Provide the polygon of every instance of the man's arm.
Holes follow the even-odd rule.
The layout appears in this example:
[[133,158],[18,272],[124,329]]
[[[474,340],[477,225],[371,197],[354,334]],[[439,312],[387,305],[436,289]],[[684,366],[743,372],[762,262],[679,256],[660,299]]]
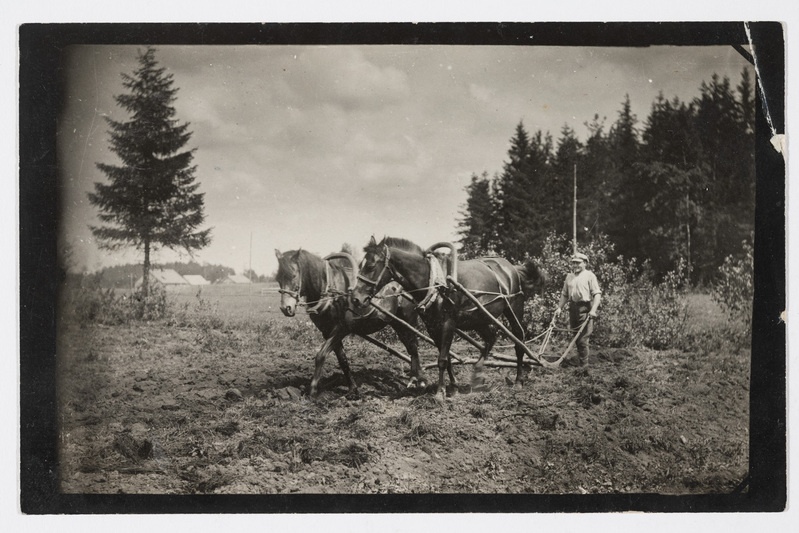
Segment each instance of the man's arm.
[[560,315],[563,307],[567,302],[567,284],[564,282],[564,286],[561,292],[559,302],[554,312],[556,317]]
[[592,298],[592,302],[591,309],[588,315],[592,318],[595,318],[597,315],[597,310],[600,304],[601,298],[601,293],[596,293]]

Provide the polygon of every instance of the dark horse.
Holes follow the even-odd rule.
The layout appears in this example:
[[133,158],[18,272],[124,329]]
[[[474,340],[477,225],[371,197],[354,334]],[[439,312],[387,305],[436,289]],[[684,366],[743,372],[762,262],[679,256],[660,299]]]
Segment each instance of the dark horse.
[[[349,364],[341,341],[349,334],[364,336],[378,331],[390,324],[404,345],[411,358],[411,383],[423,384],[424,380],[418,354],[418,340],[415,334],[374,309],[369,312],[357,313],[350,309],[348,297],[358,267],[349,254],[334,254],[325,260],[304,250],[289,251],[285,253],[275,250],[279,265],[276,277],[281,293],[281,311],[287,316],[294,316],[301,298],[305,298],[309,317],[322,334],[325,341],[315,358],[315,369],[310,389],[310,396],[316,395],[324,361],[330,350],[334,350],[349,387],[348,396],[358,396],[358,388],[352,377]],[[415,324],[418,316],[413,301],[399,296],[399,286],[389,286],[376,297],[381,298],[381,306],[407,322]]]
[[[438,364],[439,376],[437,393],[442,400],[445,396],[444,371],[448,369],[450,381],[454,383],[449,352],[456,329],[476,331],[485,343],[475,367],[478,372],[496,340],[497,333],[487,316],[461,292],[448,289],[443,281],[439,289],[440,296],[430,299],[431,273],[435,261],[441,261],[435,255],[426,253],[417,245],[404,239],[386,237],[378,244],[373,237],[364,250],[366,254],[351,298],[355,306],[364,306],[384,285],[395,279],[416,301],[424,303],[426,309],[421,316],[439,351]],[[533,261],[521,266],[514,266],[503,258],[487,257],[457,262],[457,281],[477,297],[486,310],[495,317],[505,316],[511,331],[517,338],[523,338],[522,316],[526,294],[545,282],[546,276]],[[522,361],[525,351],[516,345],[517,367],[515,386],[520,387],[523,383]]]

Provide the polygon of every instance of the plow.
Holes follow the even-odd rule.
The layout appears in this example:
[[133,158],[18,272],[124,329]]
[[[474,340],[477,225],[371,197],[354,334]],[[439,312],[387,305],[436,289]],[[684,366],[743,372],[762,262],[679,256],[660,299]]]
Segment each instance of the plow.
[[[498,328],[507,335],[514,345],[520,345],[525,352],[527,363],[548,368],[558,368],[571,351],[579,336],[587,325],[587,321],[583,322],[565,349],[560,354],[548,352],[549,346],[553,332],[557,329],[554,317],[545,331],[526,342],[514,336],[502,322],[490,315],[485,309],[481,310],[493,320]],[[372,301],[370,305],[380,312],[396,321],[415,333],[421,340],[436,348],[435,342],[428,336],[413,326],[404,321],[376,302]],[[483,363],[486,367],[516,367],[516,357],[500,353],[491,353],[491,359]],[[406,356],[371,337],[365,335],[361,337],[391,354],[409,363],[410,359]],[[456,334],[462,339],[481,351],[484,346],[464,331],[456,328]],[[456,290],[460,290],[482,308],[476,297],[456,281],[447,278]],[[453,364],[472,365],[476,363],[476,359],[466,360],[450,350],[453,360]],[[537,351],[533,352],[527,344],[532,344],[541,339]],[[425,369],[436,368],[436,363],[424,365]],[[403,292],[402,296],[407,297]]]
[[[300,249],[283,254],[275,250],[280,266],[278,273],[282,312],[293,317],[297,307],[302,306],[326,339],[316,356],[314,377],[311,383],[311,395],[315,394],[325,356],[333,349],[352,391],[356,389],[340,342],[349,334],[354,334],[411,366],[412,382],[419,378],[421,370],[437,367],[439,371],[439,392],[443,391],[443,377],[445,368],[454,384],[453,365],[468,365],[516,368],[516,384],[522,382],[522,367],[557,368],[566,359],[588,322],[583,323],[576,331],[557,328],[555,315],[544,332],[528,340],[522,323],[524,296],[533,284],[541,283],[545,277],[534,263],[516,266],[503,259],[490,256],[463,262],[460,276],[457,253],[453,243],[440,242],[425,250],[408,241],[393,240],[397,256],[393,257],[387,244],[377,245],[372,238],[372,254],[359,265],[350,253],[340,252],[321,258]],[[391,325],[406,348],[405,353],[372,336],[386,325]],[[440,350],[437,363],[421,365],[416,346],[419,340]],[[574,335],[563,353],[552,353],[550,348],[554,331],[567,331]],[[452,341],[456,336],[480,351],[480,357],[463,357],[452,350]],[[493,352],[494,344],[500,333],[510,341],[515,353],[511,355]],[[415,324],[421,318],[429,333],[422,332]],[[471,330],[478,334],[480,341],[471,335]]]
[[[448,271],[445,275],[444,282],[437,285],[431,280],[427,296],[419,307],[423,308],[428,303],[435,291],[442,293],[452,290],[457,291],[469,299],[478,311],[511,341],[512,345],[520,348],[524,351],[526,364],[540,366],[546,368],[557,368],[568,356],[589,321],[583,322],[576,332],[571,329],[557,328],[555,315],[545,331],[527,341],[513,334],[508,327],[490,313],[475,294],[458,281],[457,266],[457,257],[454,246],[450,243],[440,242],[427,249],[426,253],[431,257],[431,261],[437,260],[434,255],[436,250],[447,247],[450,251],[446,264]],[[369,303],[371,307],[415,334],[419,339],[432,346],[437,347],[433,339],[389,310],[373,299]],[[486,367],[517,367],[516,356],[492,352],[489,360],[482,362]],[[574,333],[565,349],[559,353],[551,353],[550,348],[551,337],[556,330]],[[364,339],[406,362],[411,362],[408,357],[367,335],[359,335]],[[465,331],[456,328],[456,335],[482,352],[484,346]],[[450,350],[449,354],[452,358],[452,364],[465,365],[474,365],[478,359],[466,359]],[[396,296],[413,300],[407,292],[403,291]],[[424,365],[425,369],[435,368],[437,363]],[[539,345],[535,351],[530,347],[536,343]]]

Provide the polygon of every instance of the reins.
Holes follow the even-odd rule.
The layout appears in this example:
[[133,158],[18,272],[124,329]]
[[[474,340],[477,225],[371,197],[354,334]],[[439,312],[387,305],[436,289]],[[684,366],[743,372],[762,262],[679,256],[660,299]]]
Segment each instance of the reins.
[[[451,265],[449,275],[457,280],[457,255],[453,245],[447,242],[440,242],[428,248],[424,255],[428,262],[429,268],[429,280],[427,286],[403,291],[409,294],[423,291],[427,294],[417,305],[417,309],[423,313],[442,296],[441,288],[449,288],[437,257],[433,252],[437,249],[446,247],[450,249]],[[481,261],[495,277],[500,288],[500,292],[474,290],[470,291],[472,294],[479,295],[495,296],[495,298],[482,305],[488,305],[500,299],[504,299],[521,331],[525,330],[519,318],[508,303],[509,299],[523,294],[522,289],[510,295],[510,288],[500,278],[498,273],[483,259]],[[401,284],[405,279],[391,264],[391,255],[389,245],[384,243],[383,266],[378,276],[372,279],[360,274],[360,268],[357,278],[372,287],[373,292],[387,271]],[[466,311],[469,312],[477,310],[476,306]],[[521,288],[521,278],[517,271],[519,278],[519,285]]]

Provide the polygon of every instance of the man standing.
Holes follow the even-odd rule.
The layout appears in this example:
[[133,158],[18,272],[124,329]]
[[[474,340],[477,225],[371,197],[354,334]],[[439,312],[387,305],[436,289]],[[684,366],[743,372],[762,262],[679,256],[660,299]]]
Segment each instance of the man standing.
[[567,275],[560,298],[558,306],[555,311],[555,317],[559,316],[564,305],[568,302],[570,327],[576,332],[587,319],[588,321],[576,341],[578,355],[576,365],[582,366],[588,363],[589,349],[589,338],[593,330],[593,321],[596,317],[601,298],[601,291],[596,277],[593,272],[586,269],[588,258],[585,254],[575,253],[571,261],[573,272]]

